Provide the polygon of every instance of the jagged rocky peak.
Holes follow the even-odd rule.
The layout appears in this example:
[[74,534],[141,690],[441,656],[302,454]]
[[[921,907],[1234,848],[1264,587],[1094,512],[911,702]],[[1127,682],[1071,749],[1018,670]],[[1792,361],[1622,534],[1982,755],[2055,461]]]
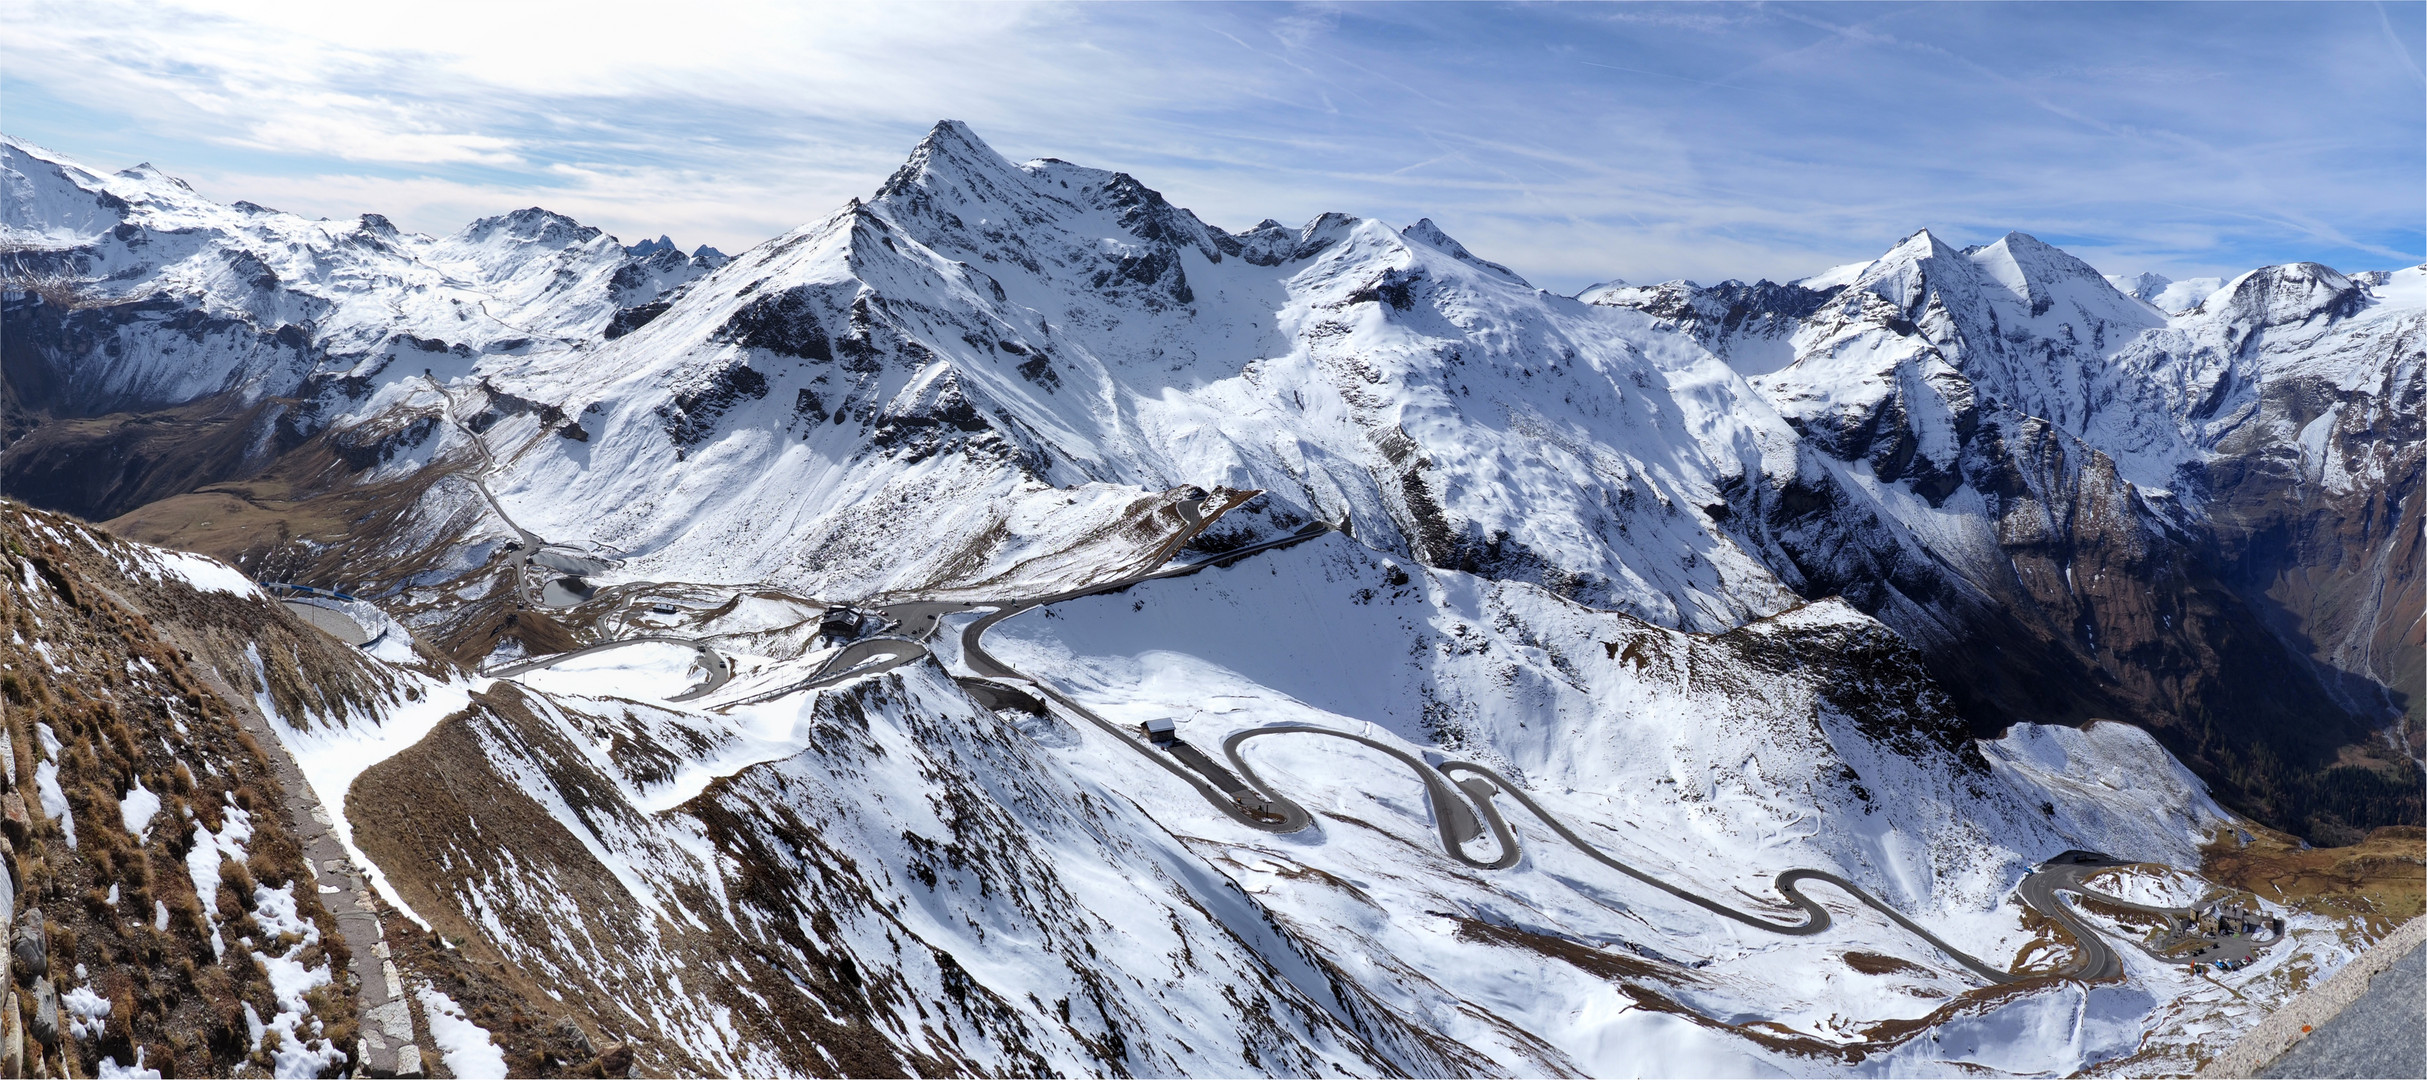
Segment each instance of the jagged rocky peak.
[[905,162],[877,189],[876,198],[880,200],[924,189],[931,191],[943,184],[985,176],[1005,177],[1017,168],[994,150],[963,122],[947,119],[938,121],[912,150]]
[[[962,122],[940,121],[877,192],[870,207],[937,250],[1014,263],[1041,273],[1034,256],[1070,242],[1096,250],[1097,256],[1121,264],[1110,280],[1142,283],[1150,277],[1160,279],[1183,304],[1185,285],[1173,260],[1181,250],[1192,250],[1214,264],[1233,256],[1255,265],[1272,266],[1313,256],[1348,234],[1362,219],[1343,213],[1324,213],[1296,230],[1270,218],[1236,234],[1215,228],[1128,174],[1044,157],[1016,165],[995,151]],[[1507,268],[1479,259],[1434,227],[1428,235],[1447,242],[1449,254],[1515,279]],[[1090,276],[1102,276],[1092,258],[1079,260]]]
[[1865,267],[1849,282],[1853,288],[1872,293],[1889,301],[1909,317],[1921,313],[1934,284],[1948,275],[1970,276],[1959,251],[1943,243],[1928,230],[1924,229],[1912,234]]
[[912,150],[907,159],[877,190],[868,208],[908,228],[923,242],[956,241],[1018,244],[1026,231],[1051,223],[1077,207],[1067,176],[1055,191],[1042,186],[1035,177],[996,152],[962,122],[940,120]]
[[602,231],[559,213],[534,206],[503,214],[480,219],[466,226],[458,235],[462,240],[477,244],[504,237],[523,242],[559,246],[587,243],[603,235]]
[[661,234],[657,239],[644,241],[625,247],[627,254],[637,258],[645,258],[663,251],[680,251],[667,235]]

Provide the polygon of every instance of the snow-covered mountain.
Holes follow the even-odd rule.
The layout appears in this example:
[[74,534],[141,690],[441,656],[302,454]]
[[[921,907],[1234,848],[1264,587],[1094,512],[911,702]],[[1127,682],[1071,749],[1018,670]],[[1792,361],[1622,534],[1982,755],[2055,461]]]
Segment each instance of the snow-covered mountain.
[[[1839,873],[2000,968],[2055,961],[2068,940],[2007,900],[2032,865],[2072,847],[2191,869],[2234,810],[2330,840],[2418,817],[2414,762],[2378,734],[2420,708],[2419,487],[2427,269],[2350,277],[2309,263],[2251,271],[2174,313],[2026,234],[1963,250],[1919,232],[1876,259],[1791,283],[1607,285],[1556,297],[1422,221],[1403,228],[1346,215],[1218,229],[1128,176],[1046,159],[1014,164],[947,121],[871,197],[737,255],[620,240],[537,208],[479,221],[444,239],[213,203],[148,167],[105,175],[12,140],[0,145],[7,494],[282,579],[368,596],[420,651],[379,661],[397,692],[348,704],[256,704],[376,885],[393,931],[434,928],[457,948],[413,948],[406,971],[461,998],[530,1003],[658,1072],[1554,1073],[1931,1071],[1960,1060],[2013,1072],[2070,1071],[2136,1051],[2180,1065],[2191,1043],[2138,1044],[2162,1000],[2190,1000],[2225,1025],[2252,1007],[2126,951],[2129,988],[2048,981],[1997,993],[1868,908],[1845,906],[1828,935],[1787,939],[1717,920],[1531,829],[1514,867],[1479,873],[1432,841],[1442,809],[1367,750],[1270,738],[1248,753],[1321,824],[1279,837],[1247,826],[1076,710],[1124,724],[1166,718],[1207,753],[1248,728],[1294,719],[1493,766],[1611,850],[1700,894],[1765,903],[1784,868]],[[1336,531],[1220,568],[1045,607],[986,639],[1044,700],[1025,713],[980,686],[952,606],[1045,596],[1239,550],[1324,522]],[[642,645],[495,683],[470,671],[642,632],[709,643],[736,661],[724,690],[677,702],[688,646]],[[811,690],[797,687],[877,621],[916,637],[945,607],[927,659]],[[106,573],[125,544],[25,510],[22,526]],[[574,1059],[537,1019],[496,1036],[516,1052]],[[2323,920],[2297,923],[2309,965],[2343,948]],[[574,574],[533,592],[534,546]]]
[[2327,781],[2263,761],[2269,754],[2323,768],[2344,745],[2369,745],[2371,729],[2400,717],[2407,743],[2419,727],[2420,560],[2402,524],[2426,454],[2407,405],[2427,394],[2419,364],[2427,318],[2421,267],[2369,276],[2367,285],[2311,263],[2253,270],[2191,310],[2169,318],[2119,292],[2088,266],[2020,233],[1979,249],[1953,250],[1922,232],[1876,260],[1796,283],[1599,289],[1587,298],[1651,313],[1728,359],[1816,450],[1852,469],[1793,489],[1799,512],[1776,531],[1802,593],[1847,595],[1937,656],[1936,668],[1975,718],[2128,717],[2152,727],[2241,801],[2283,821],[2311,816],[2334,835],[2371,814],[2345,795],[2381,799],[2407,770],[2340,770]]
[[[602,232],[536,207],[478,221],[443,239],[403,233],[376,213],[351,221],[310,220],[247,203],[220,206],[148,165],[102,174],[22,143],[0,141],[0,238],[12,282],[7,318],[10,433],[23,431],[22,413],[93,416],[209,403],[209,411],[260,411],[246,426],[266,436],[226,454],[222,474],[253,471],[373,386],[428,369],[448,378],[470,373],[483,357],[569,349],[611,331],[617,312],[646,304],[721,264],[721,256],[658,250],[635,256]],[[111,476],[66,449],[19,460],[9,488],[100,518],[187,488],[142,483],[147,468],[176,467],[187,454],[171,450],[159,461],[115,461]]]
[[2223,286],[2225,279],[2216,277],[2194,278],[2176,281],[2154,273],[2145,272],[2136,276],[2107,275],[2106,279],[2120,291],[2148,303],[2162,312],[2177,314],[2197,307],[2202,300]]

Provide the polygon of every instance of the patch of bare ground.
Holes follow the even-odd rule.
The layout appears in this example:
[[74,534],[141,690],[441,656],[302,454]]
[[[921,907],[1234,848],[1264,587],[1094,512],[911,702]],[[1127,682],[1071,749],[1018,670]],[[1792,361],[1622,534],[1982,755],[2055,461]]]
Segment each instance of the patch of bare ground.
[[[1454,916],[1459,924],[1457,936],[1462,940],[1521,949],[1562,962],[1615,983],[1639,1008],[1672,1014],[1708,1028],[1728,1031],[1777,1052],[1853,1065],[1896,1047],[1918,1035],[1957,1018],[1978,1015],[2014,999],[2072,981],[2049,974],[1968,990],[1920,1018],[1883,1020],[1861,1028],[1861,1038],[1845,1042],[1828,1041],[1767,1020],[1726,1021],[1701,1013],[1645,983],[1658,983],[1673,987],[1706,981],[1701,974],[1691,969],[1621,954],[1563,937]],[[1903,959],[1867,952],[1849,952],[1843,956],[1851,968],[1868,975],[1933,975],[1928,969]]]
[[2128,930],[2150,934],[2167,926],[2166,918],[2124,904],[2120,904],[2089,893],[2074,894],[2076,902],[2082,910],[2109,920]]
[[1601,978],[1612,980],[1639,978],[1673,985],[1705,982],[1691,969],[1615,952],[1576,939],[1458,916],[1456,936],[1464,941],[1518,948],[1561,961]]
[[2030,936],[2018,949],[2011,961],[2005,966],[2008,971],[2028,975],[2051,975],[2073,962],[2081,946],[2069,929],[2058,921],[2027,905],[2021,907],[2020,923]]
[[1676,1015],[1704,1027],[1731,1032],[1776,1052],[1852,1065],[1893,1049],[1919,1035],[1958,1018],[1979,1015],[2019,997],[2066,984],[2069,980],[2045,977],[1971,989],[1922,1017],[1881,1021],[1863,1028],[1859,1040],[1833,1042],[1808,1035],[1771,1021],[1757,1020],[1741,1022],[1723,1021],[1698,1012],[1660,992],[1632,982],[1620,982],[1620,987],[1640,1008]]
[[458,662],[468,667],[477,667],[499,649],[510,644],[519,645],[525,656],[540,656],[579,649],[583,644],[573,631],[549,613],[528,608],[506,593],[495,594],[464,606],[459,616],[440,626],[436,643]]
[[[8,751],[0,785],[0,860],[19,882],[17,930],[38,926],[44,941],[1,982],[36,1059],[19,1063],[24,1075],[93,1075],[104,1057],[184,1076],[267,1069],[277,1041],[254,1042],[246,1013],[268,1019],[282,1012],[260,956],[284,956],[336,979],[310,992],[300,1035],[350,1054],[355,1046],[356,1004],[344,981],[351,955],[282,810],[284,794],[264,754],[216,688],[238,685],[305,709],[328,710],[371,691],[366,673],[275,606],[128,570],[126,545],[67,518],[0,503],[0,620],[0,735]],[[34,1039],[38,978],[59,996],[86,986],[110,1002],[98,1036]],[[240,858],[204,858],[218,880],[201,896],[189,859],[207,831],[224,835],[250,830]],[[283,892],[318,936],[314,943],[276,932],[262,905]],[[130,831],[128,809],[150,799],[159,807]]]
[[1887,955],[1862,951],[1849,951],[1841,957],[1851,968],[1863,974],[1878,975],[1909,974],[1919,976],[1927,976],[1931,974],[1928,970],[1906,960]]
[[[407,906],[431,922],[429,933],[393,918],[386,923],[392,951],[465,1007],[468,1017],[488,1031],[516,1076],[604,1075],[599,1048],[627,1044],[653,1072],[688,1072],[678,1051],[605,1006],[592,1012],[587,1027],[553,1003],[550,991],[583,990],[586,980],[536,980],[506,956],[487,932],[460,914],[466,910],[497,910],[514,936],[547,942],[567,928],[542,924],[525,905],[490,908],[483,888],[536,889],[559,898],[586,917],[585,937],[643,937],[648,917],[616,883],[615,875],[515,783],[498,775],[481,741],[481,726],[502,724],[518,735],[540,732],[512,689],[475,696],[473,707],[446,719],[419,743],[363,773],[349,792],[345,813],[358,824],[357,843],[381,867]],[[597,1017],[615,1016],[616,1027],[601,1031]],[[610,974],[600,989],[612,993],[621,977]]]
[[408,575],[419,553],[399,550],[395,538],[427,490],[457,471],[445,465],[422,469],[396,481],[361,483],[362,473],[379,462],[378,454],[349,445],[347,439],[364,439],[363,433],[325,433],[282,455],[256,476],[164,492],[111,518],[105,524],[117,534],[146,543],[209,554],[267,580],[340,581],[361,587],[374,580]]
[[2359,922],[2371,941],[2427,910],[2427,829],[2413,826],[2390,826],[2373,830],[2361,843],[2331,848],[2307,847],[2286,834],[2254,825],[2248,827],[2251,842],[2244,844],[2228,829],[2203,848],[2202,875],[2211,881],[2250,892],[2266,900],[2316,914]]

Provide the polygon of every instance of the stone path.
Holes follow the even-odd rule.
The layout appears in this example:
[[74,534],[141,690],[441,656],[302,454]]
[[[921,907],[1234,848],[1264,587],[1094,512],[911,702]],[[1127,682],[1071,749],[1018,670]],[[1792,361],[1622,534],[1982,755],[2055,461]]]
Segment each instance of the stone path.
[[242,726],[261,745],[284,794],[292,826],[313,872],[320,899],[331,911],[351,951],[351,970],[360,1015],[360,1044],[355,1048],[357,1060],[367,1076],[419,1077],[426,1074],[409,1004],[378,917],[379,903],[334,832],[333,821],[273,730],[253,707],[237,709]]

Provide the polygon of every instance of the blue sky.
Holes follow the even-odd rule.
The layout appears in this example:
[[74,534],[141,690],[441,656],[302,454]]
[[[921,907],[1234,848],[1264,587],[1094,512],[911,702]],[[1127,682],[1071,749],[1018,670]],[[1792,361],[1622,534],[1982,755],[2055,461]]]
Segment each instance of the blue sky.
[[105,168],[150,160],[214,197],[333,217],[374,210],[427,233],[524,204],[562,210],[632,241],[661,233],[737,251],[872,191],[935,119],[962,118],[1009,157],[1050,156],[1129,172],[1222,227],[1340,210],[1403,223],[1428,215],[1479,252],[1563,292],[1603,278],[1791,278],[1875,255],[1918,227],[1970,244],[2019,228],[2110,271],[2196,276],[2306,258],[2353,270],[2416,263],[2427,255],[2427,7],[2417,4],[1354,6],[1100,5],[456,4],[51,4],[7,0],[0,46],[0,129]]

